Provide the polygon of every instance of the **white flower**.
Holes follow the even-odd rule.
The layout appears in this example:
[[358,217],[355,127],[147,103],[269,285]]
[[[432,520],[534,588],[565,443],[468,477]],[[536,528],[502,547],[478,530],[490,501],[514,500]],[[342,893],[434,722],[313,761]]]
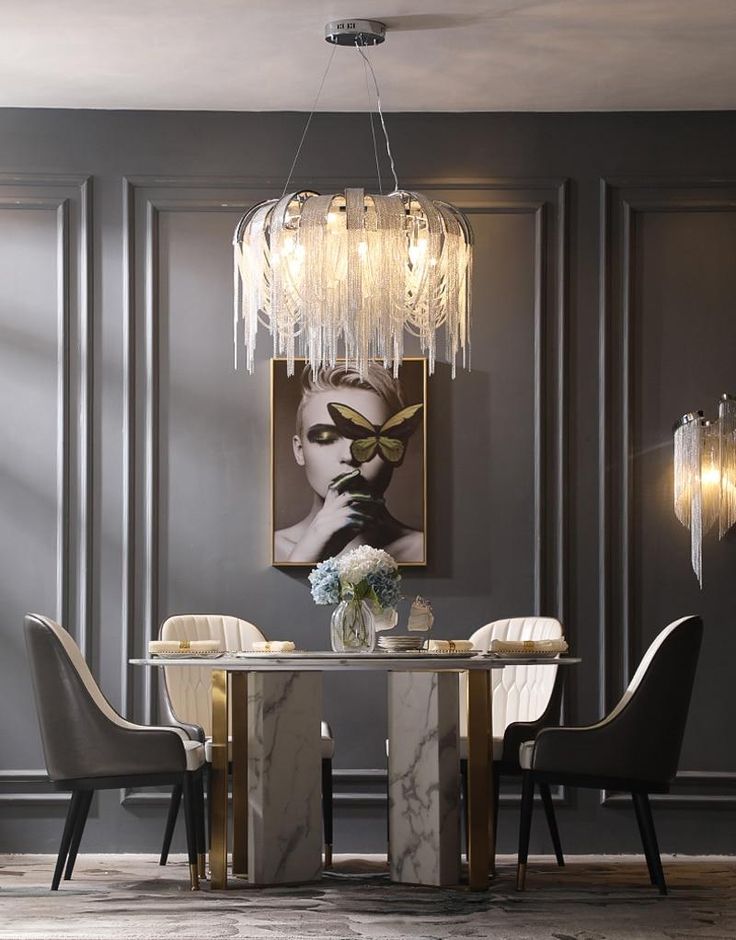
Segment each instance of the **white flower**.
[[396,562],[386,551],[368,546],[361,546],[336,559],[338,571],[341,581],[346,584],[357,585],[370,574],[382,571],[395,571],[398,567]]

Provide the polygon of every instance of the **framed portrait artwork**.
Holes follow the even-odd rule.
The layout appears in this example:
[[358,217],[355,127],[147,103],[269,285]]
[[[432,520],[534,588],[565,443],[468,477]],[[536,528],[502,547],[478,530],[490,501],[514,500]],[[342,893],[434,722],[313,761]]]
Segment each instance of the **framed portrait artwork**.
[[286,359],[272,359],[271,387],[272,431],[272,561],[275,566],[309,565],[362,544],[385,549],[402,565],[426,565],[426,359],[404,358],[398,379],[380,363],[371,363],[363,377],[341,364],[314,374],[304,360],[296,360],[295,375],[288,378]]

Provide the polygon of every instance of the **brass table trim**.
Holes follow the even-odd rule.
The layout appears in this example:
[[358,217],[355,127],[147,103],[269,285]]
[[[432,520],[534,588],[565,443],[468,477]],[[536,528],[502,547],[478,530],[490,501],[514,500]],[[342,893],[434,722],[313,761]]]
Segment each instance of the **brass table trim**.
[[494,843],[494,823],[490,797],[493,785],[492,740],[492,707],[490,685],[490,671],[468,671],[468,882],[471,890],[487,890],[489,883],[489,872],[491,864],[491,847]]
[[[494,669],[512,665],[569,665],[581,663],[581,658],[569,656],[550,658],[521,659],[507,658],[503,660],[468,668],[459,662],[427,664],[413,670],[417,663],[385,657],[379,666],[373,664],[367,671],[390,671],[400,666],[403,671],[434,672],[468,672],[468,810],[469,886],[471,890],[487,890],[495,853],[495,833],[491,797],[493,783],[491,678]],[[288,659],[267,661],[269,668],[263,669],[264,660],[251,663],[238,662],[234,669],[231,662],[212,673],[212,762],[211,775],[212,823],[210,856],[211,888],[227,888],[228,726],[228,674],[282,671]],[[325,673],[333,670],[315,654],[315,662],[289,660],[289,667],[300,671]],[[167,664],[165,657],[129,658],[129,664],[161,667]],[[243,844],[247,845],[247,822],[240,826],[238,854],[242,858]],[[190,659],[176,664],[201,667],[201,660]],[[356,671],[365,671],[363,662],[355,665]],[[247,761],[247,740],[244,753],[239,759]]]
[[232,733],[232,806],[233,828],[232,870],[234,876],[245,877],[248,872],[248,691],[248,672],[232,672],[231,677],[232,707],[231,711]]
[[227,887],[227,859],[228,823],[227,815],[228,797],[228,673],[224,670],[216,669],[212,671],[211,684],[212,706],[212,756],[210,794],[212,800],[211,815],[211,835],[210,858],[211,889],[223,889]]

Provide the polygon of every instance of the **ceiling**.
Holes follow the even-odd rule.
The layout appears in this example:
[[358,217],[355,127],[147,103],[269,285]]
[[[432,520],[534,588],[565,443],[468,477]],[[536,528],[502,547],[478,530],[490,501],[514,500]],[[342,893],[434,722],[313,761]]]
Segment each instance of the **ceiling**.
[[[368,52],[378,73],[384,109],[404,111],[524,111],[736,109],[736,0],[423,0],[423,4],[394,0],[83,0],[0,0],[0,106],[123,109],[260,110],[310,110],[332,48],[322,40],[324,23],[347,15],[378,19],[388,25],[387,43]],[[358,55],[350,48],[337,48],[318,109],[348,112],[367,108],[366,80]]]

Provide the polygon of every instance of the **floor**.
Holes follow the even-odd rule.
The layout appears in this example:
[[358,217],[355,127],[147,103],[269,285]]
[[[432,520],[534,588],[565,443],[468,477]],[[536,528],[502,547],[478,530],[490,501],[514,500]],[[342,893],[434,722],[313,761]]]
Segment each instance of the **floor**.
[[160,868],[154,855],[81,855],[72,882],[63,883],[57,895],[48,890],[54,858],[44,855],[0,855],[0,938],[7,940],[156,940],[160,938],[267,938],[351,940],[461,940],[465,938],[493,938],[515,940],[632,940],[640,938],[712,938],[736,938],[736,857],[665,857],[664,864],[671,894],[661,898],[649,884],[641,857],[577,856],[559,870],[549,858],[530,858],[526,893],[514,890],[514,861],[510,856],[499,859],[498,874],[489,893],[472,893],[462,889],[435,889],[393,885],[388,880],[384,861],[377,856],[337,856],[334,871],[315,884],[273,889],[254,889],[234,881],[235,891],[190,893],[184,856],[173,856],[167,868]]

